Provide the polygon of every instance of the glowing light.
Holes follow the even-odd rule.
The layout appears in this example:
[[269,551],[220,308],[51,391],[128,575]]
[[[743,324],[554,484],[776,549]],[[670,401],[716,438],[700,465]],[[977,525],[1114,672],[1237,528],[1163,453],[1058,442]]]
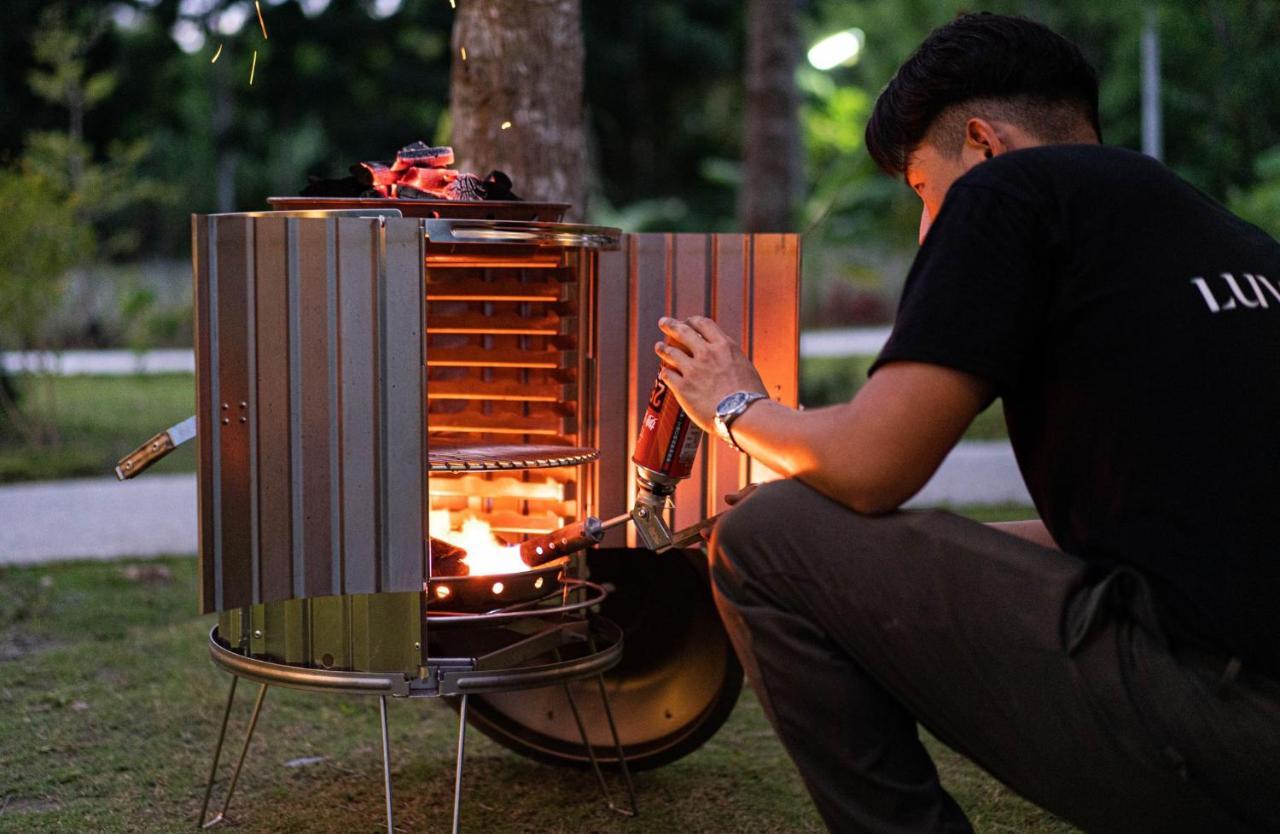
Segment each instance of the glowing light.
[[170,30],[170,35],[184,53],[191,54],[195,53],[204,47],[206,40],[203,28],[190,19],[180,19],[175,22]]
[[533,586],[535,589],[539,589],[543,586],[544,582],[544,577],[538,577],[535,581]]
[[216,63],[222,53],[224,44],[220,43],[216,51],[211,60],[211,64]]
[[456,0],[449,0],[449,5],[450,3],[451,8],[456,9]]
[[464,63],[467,59],[467,52],[465,47],[460,47],[460,53],[461,59]]
[[496,595],[501,594],[505,588],[504,584],[501,582],[495,582],[492,586],[492,593]]
[[840,66],[850,66],[856,63],[860,55],[865,39],[865,34],[861,29],[851,28],[821,39],[810,48],[807,54],[808,61],[814,68],[825,71]]
[[441,599],[444,599],[450,596],[451,591],[448,586],[440,585],[435,588],[436,596]]
[[512,127],[512,121],[505,121],[500,125],[501,130],[506,130]]
[[256,72],[257,50],[254,50],[252,59],[250,76],[249,77],[249,85],[252,86],[254,82],[255,72]]
[[259,0],[255,0],[255,7],[263,36],[265,40],[269,39]]
[[469,517],[464,520],[460,531],[450,530],[449,510],[430,510],[428,523],[432,536],[467,551],[467,555],[462,560],[472,576],[523,572],[529,569],[520,557],[518,547],[505,545],[496,539],[488,522],[476,517]]

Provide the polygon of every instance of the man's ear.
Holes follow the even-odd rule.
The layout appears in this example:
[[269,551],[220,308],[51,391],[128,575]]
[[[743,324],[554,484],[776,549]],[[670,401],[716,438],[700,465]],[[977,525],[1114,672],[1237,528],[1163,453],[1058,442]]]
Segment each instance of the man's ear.
[[1010,149],[1001,134],[993,124],[982,118],[974,117],[967,120],[965,127],[965,149],[972,153],[976,153],[987,159],[1005,152]]

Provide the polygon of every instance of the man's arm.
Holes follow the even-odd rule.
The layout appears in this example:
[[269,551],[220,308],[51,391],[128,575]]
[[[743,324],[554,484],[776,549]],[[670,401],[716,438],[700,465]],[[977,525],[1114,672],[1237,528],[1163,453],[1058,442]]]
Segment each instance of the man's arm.
[[[799,479],[841,503],[863,513],[883,513],[897,508],[925,484],[989,398],[989,384],[972,375],[933,364],[894,361],[880,368],[849,403],[802,412],[769,400],[756,402],[732,424],[735,439],[746,452],[781,474]],[[709,318],[693,317],[687,323],[665,318],[659,326],[684,348],[662,344],[656,348],[666,367],[661,375],[694,421],[713,432],[714,409],[721,398],[737,390],[765,390],[756,372],[738,348]]]

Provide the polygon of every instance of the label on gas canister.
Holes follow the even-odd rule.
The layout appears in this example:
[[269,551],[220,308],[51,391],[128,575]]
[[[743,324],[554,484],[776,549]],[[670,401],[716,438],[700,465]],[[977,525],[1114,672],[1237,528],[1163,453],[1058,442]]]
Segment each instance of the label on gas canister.
[[688,417],[662,380],[657,379],[651,392],[647,408],[637,440],[633,463],[650,470],[678,480],[689,476],[703,434],[702,430]]

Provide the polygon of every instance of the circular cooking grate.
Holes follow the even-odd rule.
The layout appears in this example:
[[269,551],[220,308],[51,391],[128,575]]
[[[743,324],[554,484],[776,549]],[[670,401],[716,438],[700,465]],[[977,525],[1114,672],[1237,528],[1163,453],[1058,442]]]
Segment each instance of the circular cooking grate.
[[488,471],[575,466],[593,461],[598,457],[599,451],[592,448],[549,445],[510,444],[502,445],[468,443],[431,439],[428,444],[429,471],[434,472]]

